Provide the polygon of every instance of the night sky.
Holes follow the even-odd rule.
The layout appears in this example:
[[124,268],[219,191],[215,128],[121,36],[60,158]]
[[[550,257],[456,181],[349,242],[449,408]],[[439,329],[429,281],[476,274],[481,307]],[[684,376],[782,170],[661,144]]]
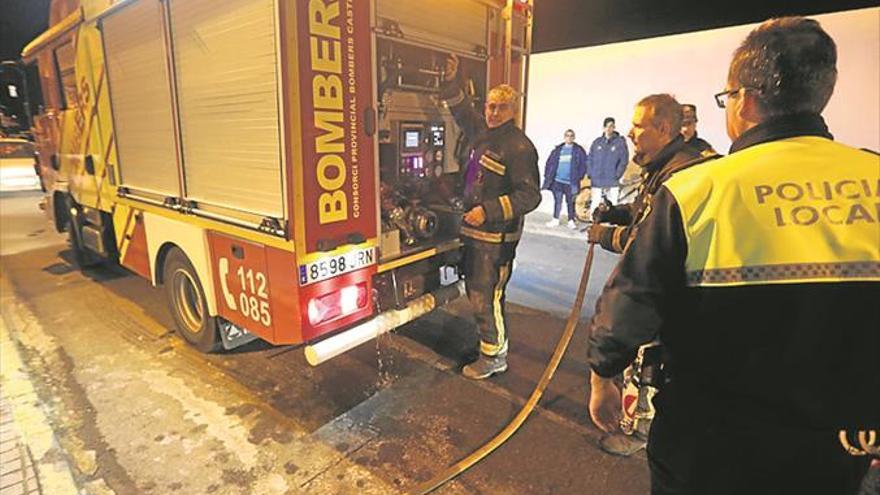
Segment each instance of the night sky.
[[588,46],[758,22],[771,17],[786,15],[811,15],[849,10],[880,5],[880,0],[801,0],[791,1],[769,0],[710,1],[702,0],[535,0],[534,52]]
[[0,60],[13,60],[18,58],[23,47],[34,38],[47,28],[50,0],[0,0]]
[[[536,16],[534,36],[534,52],[593,45],[756,22],[776,15],[817,14],[880,5],[879,0],[799,0],[795,1],[773,0],[747,0],[714,2],[700,0],[535,0]],[[16,59],[25,44],[46,28],[50,0],[0,0],[0,60]]]

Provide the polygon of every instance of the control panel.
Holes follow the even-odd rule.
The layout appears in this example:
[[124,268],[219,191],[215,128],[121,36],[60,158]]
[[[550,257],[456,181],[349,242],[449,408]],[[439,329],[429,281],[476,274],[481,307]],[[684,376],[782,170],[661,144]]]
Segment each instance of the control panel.
[[444,123],[430,122],[401,122],[399,128],[399,158],[398,171],[401,178],[406,177],[421,178],[431,176],[438,177],[444,172],[445,159],[446,130]]

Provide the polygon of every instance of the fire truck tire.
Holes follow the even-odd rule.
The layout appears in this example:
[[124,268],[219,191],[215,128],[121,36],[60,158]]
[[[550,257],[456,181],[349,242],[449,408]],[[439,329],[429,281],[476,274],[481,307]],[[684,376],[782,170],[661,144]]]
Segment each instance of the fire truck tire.
[[170,310],[175,321],[178,331],[182,338],[201,352],[210,353],[217,352],[221,346],[217,318],[209,315],[204,289],[196,271],[184,253],[179,248],[173,248],[168,254],[165,261],[163,272],[163,280]]
[[94,266],[100,263],[100,257],[90,252],[83,244],[81,234],[76,217],[72,215],[68,215],[67,223],[68,241],[74,256],[74,260],[79,268],[82,269]]

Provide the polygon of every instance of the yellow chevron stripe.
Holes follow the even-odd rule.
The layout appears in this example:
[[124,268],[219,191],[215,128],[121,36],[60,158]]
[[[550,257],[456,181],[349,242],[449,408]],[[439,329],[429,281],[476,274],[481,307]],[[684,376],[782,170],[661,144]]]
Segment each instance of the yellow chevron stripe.
[[124,261],[125,257],[130,246],[131,237],[135,228],[137,223],[135,219],[137,214],[134,209],[130,209],[127,222],[126,223],[126,228],[123,233],[123,236],[119,251],[119,258],[120,262]]
[[519,241],[522,235],[522,230],[510,233],[500,233],[486,232],[467,226],[462,226],[460,232],[463,236],[486,242],[495,243]]
[[624,228],[622,227],[618,227],[614,229],[612,237],[612,246],[615,250],[623,252],[623,247],[621,243],[621,238]]
[[504,344],[500,345],[493,344],[481,341],[480,344],[480,352],[485,355],[490,356],[495,356],[507,350],[507,342],[504,342]]
[[503,195],[499,197],[499,201],[501,205],[504,220],[508,220],[512,219],[514,215],[511,201],[508,195]]
[[487,242],[494,243],[501,243],[503,239],[502,233],[493,233],[481,231],[467,226],[461,226],[461,234],[467,237]]
[[499,175],[504,175],[506,172],[506,166],[503,164],[483,154],[480,159],[480,164],[487,169]]

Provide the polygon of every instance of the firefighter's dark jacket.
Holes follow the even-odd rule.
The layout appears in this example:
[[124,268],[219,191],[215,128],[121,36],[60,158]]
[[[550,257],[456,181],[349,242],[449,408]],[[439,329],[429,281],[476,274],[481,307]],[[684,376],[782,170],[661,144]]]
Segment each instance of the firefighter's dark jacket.
[[489,243],[518,242],[521,236],[525,214],[535,209],[541,201],[538,166],[538,155],[533,144],[512,120],[490,130],[481,115],[476,112],[470,100],[463,92],[458,82],[453,82],[444,86],[441,97],[445,99],[458,125],[469,139],[475,157],[480,157],[480,167],[470,195],[464,198],[465,207],[469,209],[478,205],[483,207],[486,217],[485,223],[478,227],[463,225],[460,233],[466,237]]
[[715,155],[717,154],[712,147],[710,143],[699,137],[697,133],[695,132],[694,136],[689,140],[685,143],[694,148],[699,152],[705,156],[710,154]]
[[599,243],[604,249],[617,253],[621,253],[626,245],[635,226],[647,212],[651,199],[663,183],[676,172],[705,161],[719,157],[714,152],[704,153],[686,143],[680,135],[661,150],[654,159],[642,166],[642,181],[636,198],[631,204],[613,205],[601,216],[600,220],[613,225],[597,225],[600,231]]
[[734,143],[729,156],[683,170],[668,180],[653,198],[651,212],[640,225],[603,290],[590,325],[588,360],[593,371],[603,377],[614,377],[633,361],[639,346],[659,336],[665,347],[666,368],[671,379],[655,400],[659,417],[673,418],[684,431],[694,431],[697,423],[731,429],[757,427],[762,431],[818,432],[825,439],[843,429],[880,429],[880,222],[880,156],[833,142],[820,115],[808,114],[773,119],[748,130]]

